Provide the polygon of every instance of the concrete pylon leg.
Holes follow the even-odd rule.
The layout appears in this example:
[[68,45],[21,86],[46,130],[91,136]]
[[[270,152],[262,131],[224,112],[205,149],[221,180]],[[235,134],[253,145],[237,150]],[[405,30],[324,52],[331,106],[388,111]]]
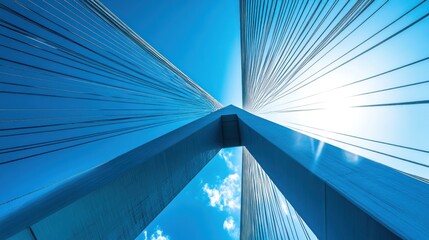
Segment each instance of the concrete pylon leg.
[[[429,186],[424,183],[383,165],[361,157],[253,115],[231,105],[165,135],[71,179],[24,198],[13,201],[0,212],[0,239],[14,235],[22,239],[94,239],[117,238],[128,239],[136,237],[140,232],[183,188],[221,148],[243,145],[251,153],[265,173],[287,199],[319,239],[423,239],[429,236]],[[240,228],[255,228],[254,222],[248,221]],[[257,198],[255,193],[244,196]],[[255,176],[244,176],[245,180]],[[283,229],[272,228],[279,232]]]
[[[6,238],[20,231],[14,239],[134,239],[169,203],[187,184],[215,155],[223,146],[222,121],[220,116],[226,114],[225,110],[220,110],[165,135],[126,153],[106,163],[77,176],[48,188],[41,193],[31,194],[25,199],[20,199],[8,206],[1,206],[7,209],[6,214],[0,216],[0,239]],[[23,207],[13,207],[20,204]]]
[[423,239],[429,236],[429,185],[405,175],[393,169],[336,147],[253,115],[241,110],[237,110],[242,145],[246,147],[266,173],[316,235],[320,239]]

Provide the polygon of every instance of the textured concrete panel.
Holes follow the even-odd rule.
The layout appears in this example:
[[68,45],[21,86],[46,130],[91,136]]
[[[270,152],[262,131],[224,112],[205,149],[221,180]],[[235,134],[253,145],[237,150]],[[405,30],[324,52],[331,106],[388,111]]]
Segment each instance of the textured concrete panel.
[[220,110],[128,152],[85,173],[53,187],[36,198],[30,198],[22,207],[0,217],[0,238],[4,238],[30,226],[37,238],[48,239],[131,239],[136,237],[186,185],[223,146],[221,116],[229,111]]

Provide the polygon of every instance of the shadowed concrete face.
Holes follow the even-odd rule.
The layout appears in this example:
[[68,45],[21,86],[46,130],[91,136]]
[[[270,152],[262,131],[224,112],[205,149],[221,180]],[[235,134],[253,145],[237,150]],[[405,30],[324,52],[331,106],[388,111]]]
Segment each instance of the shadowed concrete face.
[[40,194],[29,195],[24,199],[18,199],[13,204],[21,204],[23,207],[15,208],[7,205],[2,207],[10,210],[0,217],[0,239],[10,236],[19,231],[24,230],[15,238],[20,239],[31,239],[35,238],[52,239],[134,239],[168,204],[223,146],[222,133],[221,110],[202,118],[115,158],[82,174],[55,185],[45,190]]
[[[429,189],[427,185],[387,167],[324,143],[322,150],[312,147],[320,145],[319,141],[253,115],[235,107],[229,106],[139,147],[64,183],[49,189],[37,197],[24,199],[25,204],[0,217],[0,238],[8,237],[21,231],[15,238],[27,239],[38,238],[55,239],[134,238],[142,231],[222,147],[245,146],[258,162],[261,167],[317,236],[321,239],[356,239],[407,238],[420,239],[429,235],[429,202]],[[249,221],[240,228],[245,229],[254,228],[255,222]],[[246,205],[242,211],[252,212],[257,210]],[[245,192],[249,189],[243,188],[243,196],[253,196]],[[243,176],[247,180],[253,176]],[[255,238],[251,235],[246,237]]]
[[223,115],[221,116],[222,124],[223,147],[228,147],[241,146],[241,141],[238,124],[238,118],[236,114],[231,114],[229,115]]

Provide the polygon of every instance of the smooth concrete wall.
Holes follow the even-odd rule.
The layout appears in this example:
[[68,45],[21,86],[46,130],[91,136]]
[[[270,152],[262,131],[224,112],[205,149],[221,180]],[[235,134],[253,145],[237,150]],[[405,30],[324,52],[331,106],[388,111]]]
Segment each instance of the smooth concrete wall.
[[245,146],[283,194],[293,206],[319,239],[426,239],[429,235],[429,185],[405,175],[393,169],[343,150],[248,113],[242,110],[237,109],[242,146]]

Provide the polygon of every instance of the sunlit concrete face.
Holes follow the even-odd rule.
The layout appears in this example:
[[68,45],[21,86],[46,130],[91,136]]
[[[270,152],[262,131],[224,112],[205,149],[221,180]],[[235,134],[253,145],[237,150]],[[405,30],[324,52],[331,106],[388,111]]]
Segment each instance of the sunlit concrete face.
[[[1,237],[7,237],[20,232],[17,238],[40,236],[48,239],[73,238],[135,237],[171,200],[190,180],[221,148],[235,144],[242,144],[258,162],[247,162],[243,168],[243,213],[272,225],[264,229],[255,221],[242,220],[241,228],[243,235],[253,238],[284,235],[285,229],[273,227],[284,221],[287,214],[278,215],[277,221],[265,221],[273,217],[272,212],[284,210],[284,197],[319,239],[339,239],[422,238],[428,235],[429,190],[426,184],[370,160],[356,156],[328,144],[323,144],[309,137],[255,116],[237,108],[230,106],[207,116],[129,152],[89,172],[85,175],[69,181],[3,216],[0,220]],[[275,187],[273,194],[278,196],[277,200],[272,196],[265,196],[258,207],[267,211],[263,214],[253,215],[255,205],[245,204],[260,199],[258,191],[249,191],[249,184],[262,176],[267,184],[258,187]],[[255,175],[255,169],[263,174]],[[249,231],[260,228],[255,232]]]
[[423,238],[429,233],[427,216],[429,210],[427,201],[423,200],[429,198],[429,189],[426,184],[402,174],[395,170],[365,158],[360,157],[326,143],[320,145],[320,141],[250,114],[240,110],[239,119],[240,134],[243,146],[249,151],[269,177],[308,225],[319,239],[368,239]]

